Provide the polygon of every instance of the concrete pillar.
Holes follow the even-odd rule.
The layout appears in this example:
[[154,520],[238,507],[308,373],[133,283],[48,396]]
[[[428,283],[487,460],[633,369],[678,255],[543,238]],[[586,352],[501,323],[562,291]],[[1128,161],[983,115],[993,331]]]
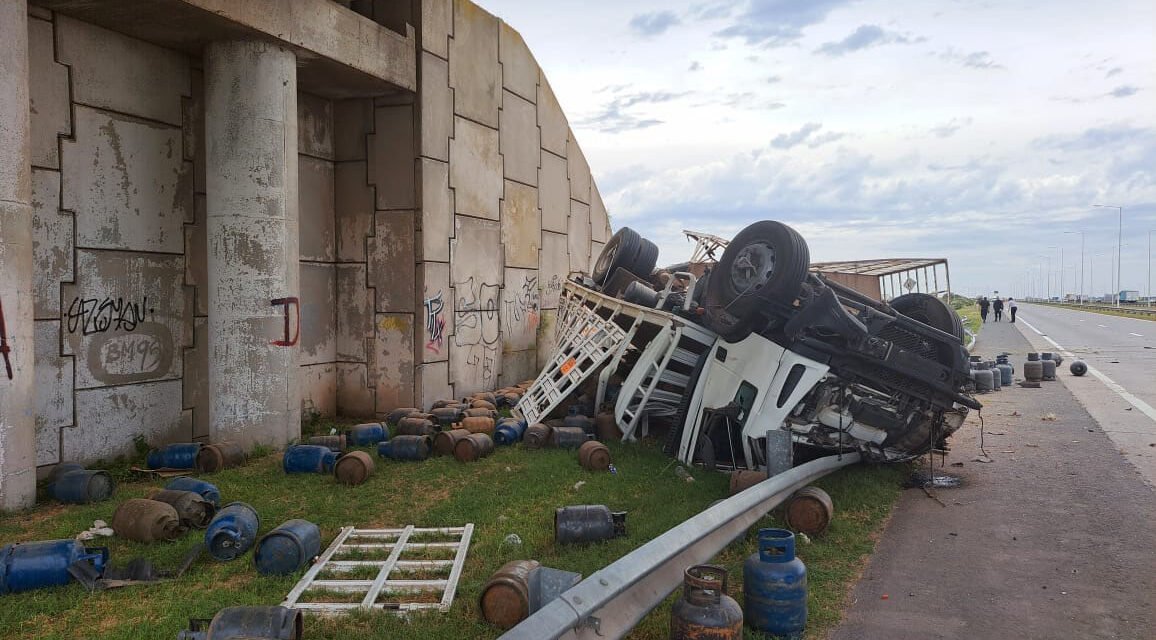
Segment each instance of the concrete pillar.
[[27,0],[0,0],[0,42],[4,43],[4,53],[0,55],[0,211],[0,511],[31,507],[35,501],[35,445],[33,269],[28,62]]
[[209,43],[204,56],[206,144],[210,434],[211,441],[237,441],[248,447],[257,443],[279,447],[300,435],[300,395],[298,378],[299,284],[297,106],[296,62],[293,53],[273,44],[251,41]]

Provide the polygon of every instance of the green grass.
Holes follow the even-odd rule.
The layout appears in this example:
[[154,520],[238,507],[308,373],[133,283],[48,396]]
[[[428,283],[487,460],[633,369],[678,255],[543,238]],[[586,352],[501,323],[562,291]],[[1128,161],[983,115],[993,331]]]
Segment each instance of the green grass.
[[[692,484],[682,481],[656,445],[610,443],[618,474],[594,473],[580,469],[575,452],[504,447],[476,464],[462,464],[451,458],[435,458],[422,463],[396,463],[375,457],[376,474],[364,486],[346,487],[323,475],[283,475],[278,454],[251,459],[246,466],[205,477],[220,488],[223,502],[246,501],[261,514],[261,534],[290,518],[304,518],[320,524],[324,549],[342,526],[383,527],[406,525],[451,526],[474,522],[475,532],[452,611],[397,618],[391,614],[360,614],[334,619],[307,618],[308,638],[351,640],[386,638],[494,638],[501,632],[481,620],[476,600],[486,578],[508,559],[534,558],[550,566],[588,575],[696,513],[726,493],[727,476],[697,469]],[[202,557],[181,580],[90,594],[77,584],[0,597],[0,638],[58,640],[77,638],[153,639],[174,637],[190,618],[207,618],[226,605],[278,605],[301,576],[265,577],[254,572],[251,554],[225,565]],[[844,470],[817,483],[830,493],[836,505],[836,518],[827,537],[798,547],[811,575],[809,637],[818,637],[837,622],[852,587],[898,494],[905,467],[859,467]],[[93,505],[63,506],[49,500],[28,512],[0,516],[0,543],[73,537],[97,519],[110,520],[117,504],[164,482],[134,479],[121,484],[113,501]],[[602,504],[628,512],[629,537],[592,545],[560,548],[552,543],[553,508],[569,504]],[[192,531],[175,542],[144,544],[113,538],[95,544],[110,546],[114,565],[143,555],[162,568],[174,568],[201,536]],[[741,562],[755,550],[755,528],[715,559],[731,569],[731,594],[741,601]],[[658,639],[668,636],[669,601],[642,621],[630,638]],[[310,430],[323,433],[340,423],[316,422]],[[501,543],[512,532],[523,540],[520,548]],[[759,526],[778,522],[769,516]]]

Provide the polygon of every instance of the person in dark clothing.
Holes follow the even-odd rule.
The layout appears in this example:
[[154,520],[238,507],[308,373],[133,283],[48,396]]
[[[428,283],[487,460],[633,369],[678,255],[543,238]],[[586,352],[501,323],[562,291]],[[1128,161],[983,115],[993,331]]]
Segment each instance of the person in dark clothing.
[[990,306],[990,301],[985,297],[981,297],[978,302],[982,322],[986,323],[987,318]]
[[998,297],[992,304],[992,308],[994,312],[994,322],[1000,322],[1002,318],[1002,314],[1004,307],[1004,301]]
[[1009,298],[1008,303],[1009,308],[1010,312],[1010,322],[1013,323],[1015,322],[1016,314],[1018,306],[1014,298]]

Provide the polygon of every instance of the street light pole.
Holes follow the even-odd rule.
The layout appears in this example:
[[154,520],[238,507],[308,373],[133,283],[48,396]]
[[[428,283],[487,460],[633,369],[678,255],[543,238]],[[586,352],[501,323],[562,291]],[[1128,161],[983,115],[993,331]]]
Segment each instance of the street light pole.
[[1122,206],[1098,204],[1093,204],[1093,207],[1102,208],[1114,208],[1118,209],[1119,218],[1118,227],[1117,267],[1116,280],[1117,278],[1117,285],[1115,294],[1115,306],[1120,307],[1120,287],[1122,287],[1121,274],[1122,248]]
[[1079,234],[1081,237],[1081,251],[1080,274],[1079,280],[1080,292],[1080,302],[1082,305],[1085,301],[1085,283],[1084,278],[1085,268],[1084,253],[1085,245],[1085,233],[1083,229],[1078,231],[1065,231],[1064,234]]
[[1148,250],[1147,297],[1147,306],[1151,308],[1152,300],[1152,234],[1155,230],[1148,230]]

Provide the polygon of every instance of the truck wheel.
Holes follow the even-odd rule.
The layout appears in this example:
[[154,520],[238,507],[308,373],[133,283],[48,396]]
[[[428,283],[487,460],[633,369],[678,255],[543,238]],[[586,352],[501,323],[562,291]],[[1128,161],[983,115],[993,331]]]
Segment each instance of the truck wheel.
[[[640,249],[645,241],[637,232],[626,226],[616,232],[603,248],[595,264],[591,275],[592,279],[600,285],[605,284],[608,278],[620,267],[632,272],[638,260]],[[655,248],[655,257],[657,257],[657,248]]]
[[895,298],[890,302],[890,306],[897,312],[907,317],[957,337],[961,342],[965,339],[962,324],[958,315],[953,309],[940,299],[932,295],[921,293],[908,293]]
[[659,249],[654,243],[644,238],[640,238],[640,245],[635,259],[629,269],[633,273],[641,279],[649,279],[654,270],[657,263]]

